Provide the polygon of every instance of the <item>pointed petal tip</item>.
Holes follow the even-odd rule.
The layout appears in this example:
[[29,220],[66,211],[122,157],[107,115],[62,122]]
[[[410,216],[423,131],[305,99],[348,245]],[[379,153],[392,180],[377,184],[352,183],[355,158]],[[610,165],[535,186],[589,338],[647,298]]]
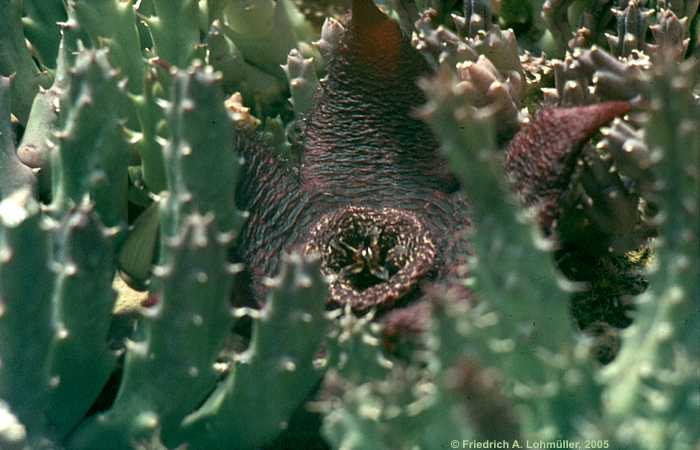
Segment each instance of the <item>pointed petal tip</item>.
[[561,120],[558,125],[564,127],[570,127],[573,139],[580,140],[588,138],[601,127],[615,118],[627,114],[631,109],[631,103],[624,101],[610,101],[601,103],[564,109],[560,109],[561,113],[569,120]]
[[372,0],[353,0],[350,24],[351,38],[356,44],[359,57],[369,62],[379,59],[386,61],[394,61],[398,60],[403,38],[399,25],[380,10]]
[[354,26],[372,26],[384,22],[391,21],[376,5],[373,0],[353,0],[351,8],[352,14],[352,22]]

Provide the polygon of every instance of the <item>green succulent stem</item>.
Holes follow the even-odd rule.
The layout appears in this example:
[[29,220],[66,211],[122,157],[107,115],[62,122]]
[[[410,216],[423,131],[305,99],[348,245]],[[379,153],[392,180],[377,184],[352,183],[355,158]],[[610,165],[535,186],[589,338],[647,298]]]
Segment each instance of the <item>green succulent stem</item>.
[[90,1],[80,0],[69,0],[67,4],[69,8],[69,16],[74,16],[81,28],[91,39],[94,47],[107,46],[110,50],[110,61],[122,74],[128,80],[128,92],[138,95],[143,93],[144,85],[145,64],[141,54],[141,45],[138,31],[136,25],[136,16],[131,1],[105,0]]
[[153,0],[156,16],[147,18],[147,22],[154,41],[155,53],[172,65],[183,68],[188,66],[194,58],[202,55],[199,36],[200,32],[198,3],[194,0]]
[[700,439],[696,429],[687,420],[700,414],[700,404],[697,400],[697,387],[700,382],[698,322],[700,318],[700,252],[698,248],[699,218],[696,200],[700,194],[700,136],[697,120],[700,110],[692,96],[693,88],[698,83],[697,62],[690,61],[678,66],[669,58],[654,73],[650,88],[651,113],[647,123],[647,134],[651,151],[659,160],[653,167],[658,178],[666,182],[659,184],[655,197],[661,209],[657,216],[660,237],[656,240],[654,261],[649,273],[650,289],[641,296],[633,325],[623,333],[623,347],[616,360],[601,373],[606,386],[606,411],[618,425],[618,439],[629,448],[653,449],[656,444],[679,450],[692,448]]
[[[561,276],[550,266],[543,267],[542,260],[551,257],[549,251],[552,246],[539,233],[531,218],[524,214],[516,215],[515,201],[509,192],[497,147],[488,108],[474,114],[455,115],[464,100],[450,90],[450,73],[443,69],[438,82],[424,85],[431,99],[425,111],[425,117],[441,140],[443,150],[471,201],[474,230],[470,235],[475,255],[470,261],[471,286],[480,304],[468,312],[466,318],[458,321],[461,333],[468,342],[463,348],[468,356],[475,357],[483,365],[509,374],[506,389],[525,419],[521,424],[524,437],[554,439],[559,436],[579,437],[577,424],[583,420],[595,422],[601,410],[600,387],[593,380],[593,367],[585,349],[578,344],[568,308],[568,299],[562,287]],[[499,261],[497,271],[488,262]]]
[[40,212],[40,207],[27,189],[19,189],[0,202],[0,338],[0,351],[2,358],[0,369],[0,397],[12,406],[12,411],[34,437],[46,435],[47,427],[45,417],[38,412],[44,410],[50,388],[47,350],[56,337],[52,322],[52,298],[54,274],[49,268],[50,248],[50,234]]
[[203,406],[185,420],[193,449],[226,448],[254,449],[271,442],[287,423],[293,411],[300,406],[322,377],[324,369],[315,361],[328,325],[323,301],[328,292],[326,282],[321,275],[319,261],[306,259],[297,254],[286,257],[281,273],[271,284],[272,290],[264,308],[256,315],[253,336],[249,348],[237,358],[232,371],[209,397]]
[[53,291],[53,327],[56,338],[51,344],[49,373],[52,387],[46,407],[46,413],[52,433],[60,441],[83,419],[85,412],[95,401],[116,365],[116,354],[109,347],[108,337],[112,312],[116,298],[112,285],[114,274],[114,234],[106,230],[95,213],[94,207],[87,199],[66,217],[64,225],[56,238],[59,248],[56,262],[59,268]]
[[27,38],[31,43],[37,54],[43,66],[52,69],[56,68],[56,62],[60,38],[60,29],[58,23],[67,21],[67,16],[62,2],[54,0],[50,1],[42,0],[24,0],[24,10],[26,15],[23,19],[24,28],[24,32]]
[[81,203],[85,194],[95,201],[97,213],[107,227],[123,226],[126,221],[129,155],[123,127],[123,118],[118,109],[105,108],[101,105],[121,104],[127,96],[115,81],[116,75],[108,62],[105,51],[87,51],[80,54],[70,77],[70,85],[62,97],[62,112],[59,129],[54,139],[56,147],[53,151],[52,171],[53,197],[51,208],[59,217],[66,214],[72,207]]
[[23,187],[29,187],[33,189],[36,184],[36,179],[30,168],[24,165],[17,156],[15,146],[15,135],[11,121],[11,79],[0,76],[0,200],[8,196],[14,191]]
[[0,76],[9,76],[15,74],[15,81],[12,88],[12,111],[22,124],[26,124],[34,97],[40,87],[46,87],[51,83],[51,78],[46,72],[42,73],[34,62],[26,45],[23,30],[22,20],[23,0],[1,0],[0,9],[3,13],[0,17]]

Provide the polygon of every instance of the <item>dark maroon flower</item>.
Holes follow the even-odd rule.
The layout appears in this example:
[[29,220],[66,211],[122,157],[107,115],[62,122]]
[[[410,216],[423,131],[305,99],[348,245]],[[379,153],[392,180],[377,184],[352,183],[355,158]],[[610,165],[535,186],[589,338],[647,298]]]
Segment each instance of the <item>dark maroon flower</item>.
[[[303,152],[299,168],[282,165],[262,140],[241,132],[236,144],[245,159],[243,178],[237,194],[238,207],[250,213],[237,247],[237,257],[246,264],[255,301],[262,302],[266,291],[264,279],[278,272],[281,254],[296,248],[321,255],[323,272],[333,277],[328,305],[349,305],[358,312],[374,307],[383,310],[409,305],[422,297],[424,283],[441,283],[468,295],[461,282],[466,276],[466,258],[470,251],[465,232],[470,226],[468,203],[438,149],[438,143],[425,123],[416,118],[415,110],[426,102],[415,81],[432,73],[422,56],[413,48],[396,23],[385,16],[370,0],[353,0],[350,21],[328,65],[328,76],[320,83],[313,107],[301,122]],[[579,142],[587,140],[601,125],[629,109],[625,103],[606,103],[578,108],[545,110],[515,136],[510,146],[506,166],[514,185],[528,204],[540,206],[547,227],[555,220],[557,199],[568,185]],[[411,333],[419,325],[401,315],[387,320],[393,333],[400,334],[401,324],[408,324]]]

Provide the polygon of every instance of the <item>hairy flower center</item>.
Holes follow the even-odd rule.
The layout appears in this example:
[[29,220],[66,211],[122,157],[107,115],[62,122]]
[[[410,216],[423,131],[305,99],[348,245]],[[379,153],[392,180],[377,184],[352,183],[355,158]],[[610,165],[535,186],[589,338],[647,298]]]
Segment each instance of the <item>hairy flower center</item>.
[[338,304],[349,304],[357,309],[392,303],[416,289],[419,280],[431,273],[435,260],[435,248],[431,235],[415,215],[406,211],[388,208],[378,209],[355,207],[347,207],[323,217],[313,228],[305,249],[307,253],[317,253],[321,255],[323,272],[334,277],[331,287],[331,302]]
[[397,242],[399,237],[394,234],[390,234],[377,226],[365,227],[366,223],[350,222],[347,227],[338,235],[332,237],[329,243],[330,249],[327,260],[328,267],[342,278],[346,279],[353,288],[361,292],[372,286],[388,281],[390,277],[397,273],[405,265],[405,259],[396,256],[405,252],[405,247]]

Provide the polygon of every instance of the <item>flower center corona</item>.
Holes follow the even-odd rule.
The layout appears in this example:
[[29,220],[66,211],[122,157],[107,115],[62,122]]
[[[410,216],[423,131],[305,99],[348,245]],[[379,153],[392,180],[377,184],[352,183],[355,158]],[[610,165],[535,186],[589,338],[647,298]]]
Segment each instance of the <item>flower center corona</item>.
[[403,210],[389,208],[377,209],[361,207],[346,207],[322,217],[313,228],[305,249],[305,253],[316,253],[321,256],[323,273],[332,276],[330,302],[341,305],[350,304],[356,311],[376,306],[387,306],[416,290],[420,280],[429,276],[435,264],[436,254],[435,244],[428,230],[414,214]]

